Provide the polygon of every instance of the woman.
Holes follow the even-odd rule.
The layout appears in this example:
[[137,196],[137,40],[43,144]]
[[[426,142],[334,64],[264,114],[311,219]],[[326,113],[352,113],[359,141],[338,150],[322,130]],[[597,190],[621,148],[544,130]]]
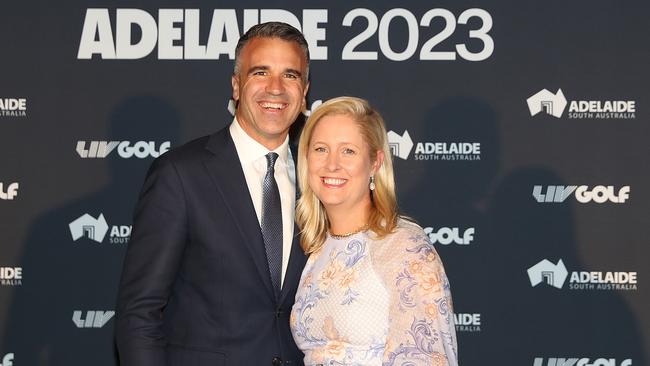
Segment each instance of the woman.
[[291,326],[295,342],[304,353],[306,366],[323,365],[457,365],[457,347],[449,285],[441,261],[421,227],[398,216],[392,165],[386,133],[381,116],[364,100],[351,97],[340,97],[328,101],[315,110],[306,123],[300,141],[298,156],[299,182],[302,195],[297,206],[296,219],[301,230],[301,246],[310,256],[304,269],[291,315]]

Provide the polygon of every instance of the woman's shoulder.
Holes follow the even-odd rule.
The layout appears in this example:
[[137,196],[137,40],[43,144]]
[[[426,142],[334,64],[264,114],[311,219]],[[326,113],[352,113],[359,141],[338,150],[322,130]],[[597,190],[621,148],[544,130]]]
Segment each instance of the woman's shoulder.
[[400,217],[398,220],[397,225],[394,232],[389,235],[389,239],[396,244],[398,242],[407,245],[411,243],[424,244],[430,244],[428,237],[423,228],[418,224],[410,219]]
[[425,233],[423,228],[417,223],[410,218],[400,217],[397,223],[397,233],[401,233],[403,235],[412,235],[422,236],[426,238],[427,236]]
[[377,255],[381,255],[389,253],[397,254],[400,253],[411,253],[418,252],[423,247],[431,247],[431,244],[426,233],[424,231],[422,227],[413,221],[403,218],[399,218],[395,230],[382,239],[378,240],[374,248]]

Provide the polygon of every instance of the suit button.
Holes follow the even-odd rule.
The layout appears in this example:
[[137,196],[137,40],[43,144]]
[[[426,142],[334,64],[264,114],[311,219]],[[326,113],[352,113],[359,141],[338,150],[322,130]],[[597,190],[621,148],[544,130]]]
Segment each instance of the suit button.
[[283,313],[283,309],[282,308],[278,308],[276,311],[276,318],[280,318],[281,317]]
[[278,366],[282,365],[282,360],[281,358],[276,356],[272,360],[272,365],[274,366]]

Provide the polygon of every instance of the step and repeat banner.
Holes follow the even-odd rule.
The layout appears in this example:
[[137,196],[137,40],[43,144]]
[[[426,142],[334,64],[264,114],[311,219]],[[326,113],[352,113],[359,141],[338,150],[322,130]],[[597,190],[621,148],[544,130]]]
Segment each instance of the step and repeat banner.
[[443,258],[452,286],[461,365],[566,366],[642,366],[650,359],[650,294],[648,272],[650,256],[650,80],[648,43],[650,3],[638,1],[541,2],[391,1],[324,2],[200,1],[138,1],[2,1],[0,14],[0,365],[118,366],[113,339],[116,289],[131,230],[132,211],[147,169],[154,158],[194,138],[214,132],[230,123],[229,99],[235,44],[242,33],[256,23],[280,19],[303,30],[312,54],[309,108],[338,95],[366,97],[385,117],[395,164],[401,212],[418,220]]

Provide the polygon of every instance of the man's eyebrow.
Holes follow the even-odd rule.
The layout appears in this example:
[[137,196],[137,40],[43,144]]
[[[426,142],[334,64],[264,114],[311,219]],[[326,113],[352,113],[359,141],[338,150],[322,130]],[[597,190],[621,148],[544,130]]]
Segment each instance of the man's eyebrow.
[[[248,69],[247,74],[249,75],[258,71],[266,71],[270,70],[270,67],[265,65],[259,65],[255,66],[252,66]],[[283,72],[293,74],[301,78],[304,74],[302,72],[296,69],[290,68],[288,68]]]
[[298,77],[302,77],[303,76],[301,71],[295,69],[289,68],[284,71],[286,72],[297,75]]
[[252,66],[247,70],[247,74],[250,74],[259,71],[266,71],[270,69],[268,66],[262,65],[258,65],[260,66]]

